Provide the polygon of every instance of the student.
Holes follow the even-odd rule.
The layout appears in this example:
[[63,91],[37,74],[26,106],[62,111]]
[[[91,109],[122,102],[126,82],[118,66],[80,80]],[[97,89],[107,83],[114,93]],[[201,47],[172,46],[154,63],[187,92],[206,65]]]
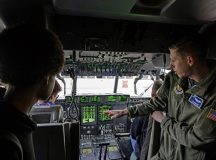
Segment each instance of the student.
[[15,26],[4,30],[0,35],[0,78],[2,82],[8,85],[6,92],[3,99],[0,103],[0,119],[1,123],[0,130],[0,153],[1,159],[16,160],[35,160],[35,158],[32,137],[32,133],[36,128],[36,124],[30,119],[28,115],[31,108],[39,99],[44,100],[48,98],[52,92],[54,85],[56,76],[62,69],[64,62],[64,55],[61,43],[55,34],[43,28],[30,25],[26,25]]
[[[139,159],[142,146],[148,148],[148,146],[147,145],[143,146],[144,142],[146,143],[144,144],[149,144],[145,141],[150,141],[150,137],[146,135],[150,135],[151,134],[146,132],[148,132],[147,129],[150,126],[148,125],[152,125],[151,120],[149,122],[149,118],[152,118],[147,115],[143,116],[135,117],[135,118],[132,123],[131,128],[131,139],[133,150],[133,151],[131,155],[130,160],[135,160]],[[153,85],[152,87],[151,98],[154,98],[156,95],[157,90],[159,89],[162,84],[162,81],[158,80],[156,80]]]
[[[216,145],[216,75],[216,70],[213,64],[207,63],[206,56],[207,48],[204,39],[200,34],[186,36],[169,46],[172,70],[166,77],[164,83],[158,91],[156,97],[148,103],[137,105],[121,110],[110,110],[105,113],[115,118],[125,115],[129,115],[131,117],[152,113],[152,117],[158,122],[160,123],[161,129],[161,142],[159,150],[155,156],[150,159],[157,160],[161,159],[166,160],[196,160],[194,159],[210,160],[215,159],[216,155],[215,149]],[[167,115],[165,115],[160,111],[165,111]]]

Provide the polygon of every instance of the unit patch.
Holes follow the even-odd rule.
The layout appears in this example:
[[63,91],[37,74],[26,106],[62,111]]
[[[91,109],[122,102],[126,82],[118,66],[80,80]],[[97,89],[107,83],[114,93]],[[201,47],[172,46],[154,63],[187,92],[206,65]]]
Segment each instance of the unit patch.
[[188,100],[189,102],[199,109],[202,107],[204,100],[198,96],[196,95],[191,95]]
[[208,114],[207,117],[208,118],[214,121],[216,121],[216,110],[212,109],[211,109]]
[[175,93],[178,94],[183,94],[183,89],[178,85],[176,85],[174,89]]

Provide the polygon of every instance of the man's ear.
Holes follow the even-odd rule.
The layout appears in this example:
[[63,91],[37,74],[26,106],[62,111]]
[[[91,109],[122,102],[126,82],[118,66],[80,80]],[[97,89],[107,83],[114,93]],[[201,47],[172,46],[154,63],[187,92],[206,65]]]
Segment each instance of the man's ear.
[[187,57],[187,62],[189,66],[193,66],[195,61],[195,60],[194,56],[190,55],[188,56]]

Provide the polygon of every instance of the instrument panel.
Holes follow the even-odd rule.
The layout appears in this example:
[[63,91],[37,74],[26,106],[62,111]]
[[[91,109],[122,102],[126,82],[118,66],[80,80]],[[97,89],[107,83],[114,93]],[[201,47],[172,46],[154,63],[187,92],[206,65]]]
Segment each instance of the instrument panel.
[[103,113],[108,110],[109,110],[126,108],[128,103],[129,95],[123,94],[97,94],[99,95],[91,94],[84,94],[80,95],[73,96],[66,96],[65,99],[66,104],[75,104],[78,110],[78,119],[80,123],[80,160],[87,160],[105,159],[110,160],[115,159],[119,160],[122,159],[122,155],[118,145],[118,142],[115,135],[123,133],[129,133],[130,127],[130,120],[126,116],[121,118],[115,119],[111,119],[111,117]]

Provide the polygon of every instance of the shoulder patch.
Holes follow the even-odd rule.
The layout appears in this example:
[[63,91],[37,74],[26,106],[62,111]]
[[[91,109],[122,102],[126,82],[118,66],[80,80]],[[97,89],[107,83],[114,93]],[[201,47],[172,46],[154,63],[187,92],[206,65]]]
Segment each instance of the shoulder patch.
[[178,85],[176,85],[174,89],[175,93],[178,94],[183,94],[183,89]]
[[212,109],[211,109],[208,114],[207,117],[208,118],[216,122],[216,110]]

